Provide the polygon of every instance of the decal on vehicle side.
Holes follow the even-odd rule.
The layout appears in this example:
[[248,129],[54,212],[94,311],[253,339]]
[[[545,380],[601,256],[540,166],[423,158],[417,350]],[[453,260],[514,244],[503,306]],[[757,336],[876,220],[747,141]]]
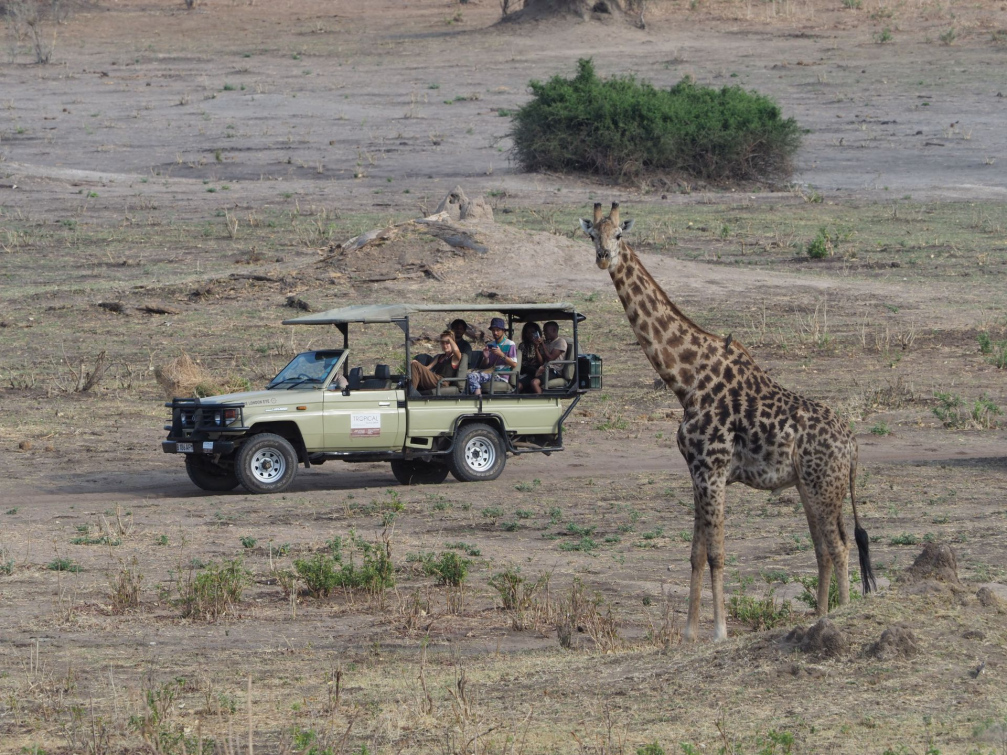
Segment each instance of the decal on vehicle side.
[[381,414],[377,412],[369,412],[365,413],[351,413],[350,418],[350,437],[379,436],[381,431]]

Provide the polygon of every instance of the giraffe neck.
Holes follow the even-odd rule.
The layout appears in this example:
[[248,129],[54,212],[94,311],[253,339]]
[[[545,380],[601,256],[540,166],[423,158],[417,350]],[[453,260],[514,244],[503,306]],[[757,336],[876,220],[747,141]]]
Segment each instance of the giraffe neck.
[[645,268],[635,253],[625,242],[621,242],[618,264],[609,270],[618,295],[640,344],[654,368],[683,404],[690,393],[695,389],[704,365],[715,348],[719,350],[724,347],[721,339],[701,329],[680,311]]

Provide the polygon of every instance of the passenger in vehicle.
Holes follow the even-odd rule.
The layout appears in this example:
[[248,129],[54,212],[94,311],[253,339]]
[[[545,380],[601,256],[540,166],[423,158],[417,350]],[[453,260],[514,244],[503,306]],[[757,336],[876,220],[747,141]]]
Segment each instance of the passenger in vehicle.
[[348,380],[341,372],[329,383],[329,390],[336,391],[340,391],[348,387]]
[[455,377],[461,360],[462,354],[455,340],[454,333],[450,330],[446,330],[439,335],[441,353],[436,356],[428,367],[413,359],[410,366],[412,387],[418,390],[434,390],[443,378]]
[[497,317],[492,319],[489,327],[493,340],[487,341],[482,353],[482,368],[468,373],[467,386],[469,393],[478,396],[482,393],[481,386],[493,380],[505,383],[509,382],[509,376],[499,372],[511,369],[517,366],[517,351],[516,344],[506,337],[506,324],[502,318]]
[[541,330],[536,322],[528,322],[522,327],[521,341],[517,347],[521,355],[521,367],[518,382],[518,393],[532,393],[532,383],[538,369],[542,364],[539,353],[538,343],[541,339]]
[[464,337],[468,331],[468,325],[464,320],[459,318],[452,321],[449,327],[453,333],[455,342],[461,354],[471,353],[472,350],[471,345]]
[[540,338],[537,344],[539,357],[541,361],[531,386],[533,392],[539,394],[543,392],[543,385],[553,378],[563,378],[563,371],[562,366],[555,368],[550,368],[548,376],[544,375],[547,362],[564,359],[568,346],[567,340],[559,336],[559,325],[554,321],[549,321],[544,326],[544,338]]

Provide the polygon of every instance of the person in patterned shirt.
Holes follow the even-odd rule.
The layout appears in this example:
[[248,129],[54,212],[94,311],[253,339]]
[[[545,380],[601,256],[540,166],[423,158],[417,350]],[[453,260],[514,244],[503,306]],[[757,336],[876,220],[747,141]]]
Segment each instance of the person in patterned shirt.
[[482,395],[481,386],[493,380],[500,382],[509,382],[509,374],[499,374],[503,371],[512,369],[517,366],[517,353],[516,344],[506,337],[506,324],[502,318],[496,317],[491,320],[489,327],[493,340],[487,341],[483,351],[482,364],[480,369],[468,373],[467,380],[468,393],[478,396]]

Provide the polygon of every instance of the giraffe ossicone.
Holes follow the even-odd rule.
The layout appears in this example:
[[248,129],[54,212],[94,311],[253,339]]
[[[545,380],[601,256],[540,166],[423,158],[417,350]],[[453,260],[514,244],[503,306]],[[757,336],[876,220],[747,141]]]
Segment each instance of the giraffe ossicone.
[[680,311],[621,237],[633,227],[633,220],[620,221],[619,203],[613,203],[608,217],[603,217],[602,205],[596,202],[592,220],[580,219],[581,227],[594,242],[598,268],[608,270],[639,343],[656,371],[678,398],[685,412],[676,437],[692,478],[695,512],[686,639],[698,637],[700,597],[705,564],[709,564],[714,608],[714,639],[723,640],[727,635],[723,589],[725,496],[728,485],[739,482],[759,490],[779,491],[796,485],[806,514],[818,566],[817,614],[827,614],[830,580],[835,569],[841,606],[849,602],[848,558],[851,545],[843,518],[844,499],[849,490],[864,593],[877,590],[869,553],[869,539],[856,514],[855,485],[858,455],[857,441],[847,425],[826,405],[803,397],[777,384],[760,368],[742,344],[728,335],[726,339],[701,329]]

